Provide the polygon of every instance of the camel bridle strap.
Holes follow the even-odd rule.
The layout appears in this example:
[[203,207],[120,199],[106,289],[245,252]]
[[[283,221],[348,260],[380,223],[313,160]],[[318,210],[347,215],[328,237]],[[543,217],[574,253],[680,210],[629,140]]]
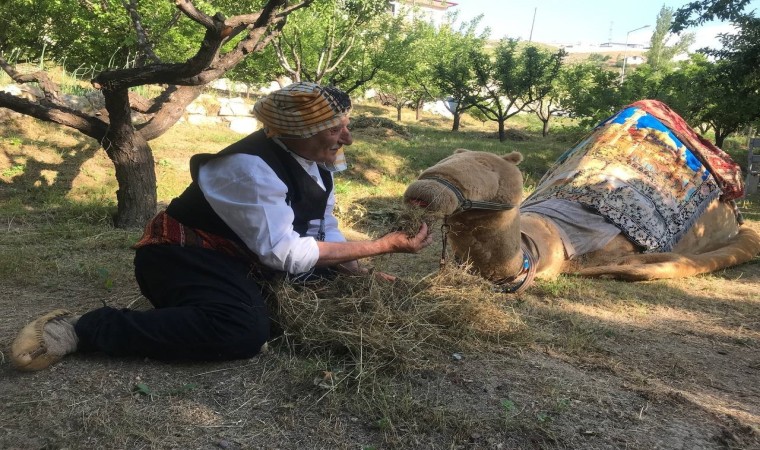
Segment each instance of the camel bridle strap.
[[[529,245],[524,242],[521,243],[521,249],[523,253],[523,263],[521,271],[513,277],[509,277],[494,281],[495,289],[503,293],[510,293],[519,294],[525,291],[532,283],[535,277],[537,271],[539,255],[535,242],[526,233],[521,233]],[[518,278],[519,281],[515,282]]]
[[484,210],[501,211],[514,209],[516,205],[509,204],[486,201],[477,201],[468,199],[462,194],[461,190],[454,185],[449,181],[443,178],[431,176],[432,177],[419,178],[422,180],[430,180],[435,181],[443,185],[453,192],[458,199],[459,205],[451,215],[470,210]]
[[[454,193],[459,203],[458,207],[450,214],[444,216],[443,223],[441,227],[442,239],[442,252],[440,260],[440,270],[444,270],[446,264],[447,244],[447,236],[451,228],[448,222],[449,217],[462,212],[473,210],[505,211],[514,209],[516,205],[486,201],[475,201],[466,198],[458,188],[449,181],[440,177],[431,176],[419,179],[435,181],[441,184]],[[537,270],[538,261],[531,250],[525,243],[521,243],[521,249],[523,253],[523,264],[520,272],[513,277],[504,278],[494,282],[494,289],[504,293],[521,293],[531,285]],[[523,233],[531,245],[535,249],[535,243]],[[513,283],[517,278],[523,277],[520,281]]]
[[[504,278],[494,281],[494,290],[503,293],[510,293],[519,294],[523,292],[531,286],[537,272],[540,255],[534,240],[524,233],[520,234],[529,243],[521,242],[521,248],[523,255],[523,263],[520,272],[514,276]],[[442,251],[439,265],[442,272],[445,269],[447,252],[447,235],[451,228],[448,219],[449,215],[445,215],[441,226],[442,240]]]

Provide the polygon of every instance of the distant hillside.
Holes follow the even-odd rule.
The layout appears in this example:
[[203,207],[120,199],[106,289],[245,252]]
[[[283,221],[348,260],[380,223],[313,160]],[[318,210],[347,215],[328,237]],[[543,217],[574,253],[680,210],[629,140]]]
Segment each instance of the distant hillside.
[[[623,56],[631,57],[636,56],[644,57],[647,49],[637,48],[631,48],[627,50],[618,48],[604,49],[600,47],[598,51],[595,49],[587,51],[569,51],[565,59],[565,64],[576,64],[587,60],[590,58],[602,58],[609,57],[606,62],[607,67],[613,68],[619,65],[618,61],[622,61]],[[547,49],[552,51],[556,51],[560,48],[554,45],[536,42],[519,41],[518,48],[529,44],[538,47]],[[491,50],[497,46],[499,41],[488,41],[485,46],[486,50]]]

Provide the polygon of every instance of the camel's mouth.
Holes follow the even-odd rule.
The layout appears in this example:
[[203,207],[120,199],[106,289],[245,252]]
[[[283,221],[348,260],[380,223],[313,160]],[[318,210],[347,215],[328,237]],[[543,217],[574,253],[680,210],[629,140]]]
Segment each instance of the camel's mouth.
[[428,202],[417,198],[411,198],[406,200],[406,203],[413,206],[420,208],[426,208],[430,205],[429,204]]

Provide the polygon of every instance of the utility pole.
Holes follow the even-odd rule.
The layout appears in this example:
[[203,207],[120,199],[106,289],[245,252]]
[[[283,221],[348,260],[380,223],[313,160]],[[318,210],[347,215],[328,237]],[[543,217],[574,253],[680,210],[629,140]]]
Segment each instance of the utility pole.
[[625,78],[626,62],[628,54],[628,47],[629,37],[631,33],[644,29],[649,27],[649,25],[644,25],[644,26],[628,31],[626,35],[625,45],[623,58],[623,62],[621,76],[621,84]]
[[537,10],[537,7],[534,8],[534,13],[531,27],[530,34],[528,42],[532,42],[532,36],[535,23],[536,14]]

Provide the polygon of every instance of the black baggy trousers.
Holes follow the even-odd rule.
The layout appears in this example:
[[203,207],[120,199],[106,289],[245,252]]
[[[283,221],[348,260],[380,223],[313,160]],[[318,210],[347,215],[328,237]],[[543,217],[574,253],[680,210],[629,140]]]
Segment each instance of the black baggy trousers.
[[141,311],[104,307],[84,314],[75,325],[80,351],[101,351],[114,356],[139,356],[162,360],[226,360],[253,357],[269,337],[270,319],[260,286],[249,275],[249,265],[244,261],[208,249],[170,245],[149,245],[137,249],[134,262],[136,279],[142,293],[156,309]]

